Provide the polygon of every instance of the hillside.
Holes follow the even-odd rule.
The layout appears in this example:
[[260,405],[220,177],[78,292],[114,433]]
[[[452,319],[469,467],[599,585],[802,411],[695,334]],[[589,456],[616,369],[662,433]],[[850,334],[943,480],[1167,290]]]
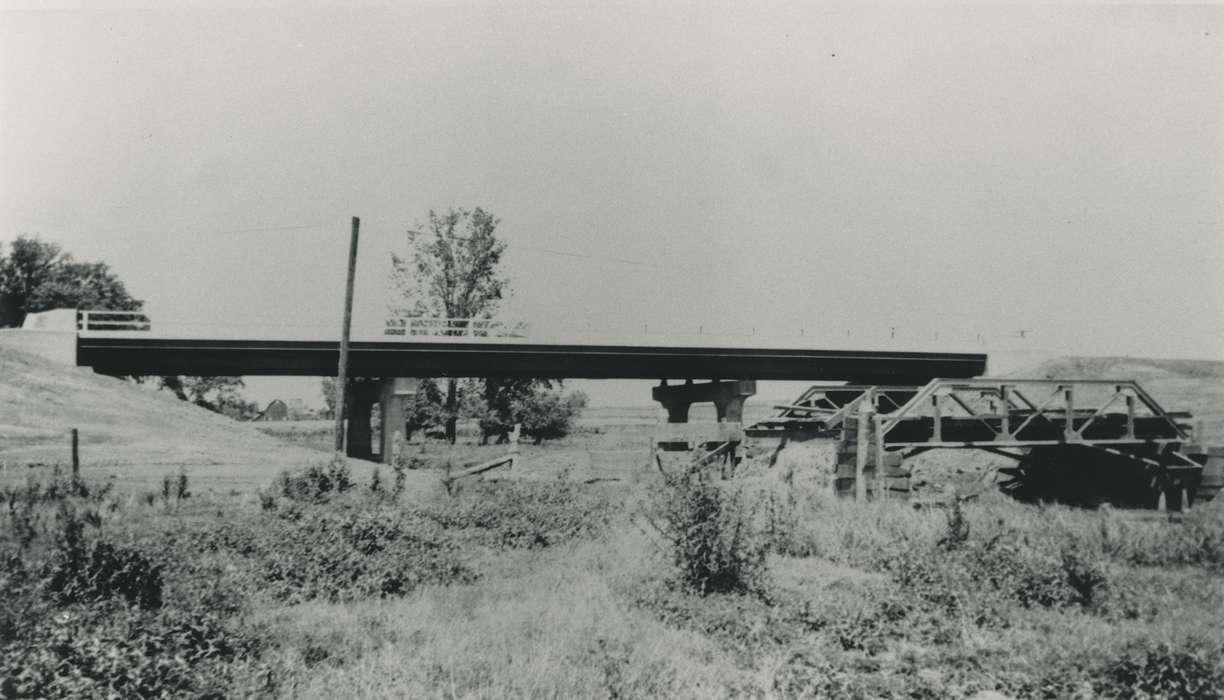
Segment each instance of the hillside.
[[[0,463],[6,464],[7,479],[24,479],[26,464],[69,463],[69,430],[79,429],[83,469],[94,475],[112,476],[121,483],[158,484],[163,475],[185,467],[197,489],[244,490],[268,484],[281,469],[322,461],[326,455],[273,438],[243,424],[183,402],[166,393],[82,369],[59,364],[7,347],[0,349]],[[359,462],[353,462],[354,469],[367,469]]]
[[1189,411],[1202,426],[1199,438],[1206,443],[1224,445],[1224,362],[1203,360],[1153,359],[1124,357],[1060,357],[1042,363],[1028,370],[1016,373],[1016,377],[1033,378],[1103,379],[1134,379],[1168,411]]

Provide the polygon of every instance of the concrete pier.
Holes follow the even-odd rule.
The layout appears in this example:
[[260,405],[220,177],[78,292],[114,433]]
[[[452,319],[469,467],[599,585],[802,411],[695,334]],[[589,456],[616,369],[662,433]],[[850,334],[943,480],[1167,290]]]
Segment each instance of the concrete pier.
[[[402,440],[407,433],[405,425],[408,404],[416,394],[420,380],[411,378],[384,378],[366,380],[358,379],[350,381],[347,393],[348,397],[346,411],[348,417],[346,441],[346,455],[355,458],[390,462],[397,448],[396,439]],[[379,405],[380,419],[379,453],[375,454],[373,449],[374,437],[371,421],[372,410],[375,405]]]

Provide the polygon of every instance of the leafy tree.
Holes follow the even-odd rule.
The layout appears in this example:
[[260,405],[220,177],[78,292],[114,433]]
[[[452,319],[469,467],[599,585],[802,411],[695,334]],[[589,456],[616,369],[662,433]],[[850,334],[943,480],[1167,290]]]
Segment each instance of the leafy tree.
[[421,381],[417,391],[412,401],[406,408],[405,415],[406,431],[405,440],[410,440],[413,432],[417,430],[427,430],[431,427],[444,422],[445,412],[444,399],[441,391],[435,381],[426,379]]
[[[81,308],[120,311],[140,311],[144,303],[131,297],[124,284],[105,262],[77,262],[58,245],[33,237],[19,236],[12,244],[7,255],[0,255],[0,327],[22,325],[27,314],[59,308]],[[159,378],[161,388],[172,391],[178,397],[217,412],[242,413],[245,405],[237,391],[244,385],[240,377],[216,377],[168,376]]]
[[[507,245],[495,236],[499,220],[478,207],[472,211],[452,209],[441,215],[431,210],[425,232],[412,232],[412,253],[409,259],[392,254],[393,280],[403,296],[400,303],[392,307],[393,313],[450,319],[454,325],[441,331],[446,335],[464,335],[470,321],[493,319],[500,303],[510,292],[509,281],[501,275],[498,268]],[[498,442],[505,442],[515,423],[533,422],[530,434],[538,441],[564,436],[585,402],[585,396],[550,394],[552,387],[561,381],[542,378],[486,378],[473,380],[445,379],[445,397],[432,380],[424,381],[410,412],[409,429],[443,423],[448,441],[455,442],[457,420],[466,416],[479,420],[483,444],[496,435]]]
[[262,413],[259,404],[254,401],[245,400],[239,397],[234,401],[221,406],[219,412],[226,416],[235,420],[244,421],[251,420],[257,417]]
[[483,401],[476,414],[481,431],[481,444],[487,444],[490,437],[497,436],[497,444],[508,442],[510,432],[518,421],[517,406],[533,397],[536,391],[551,389],[553,381],[546,379],[510,378],[486,378],[481,381],[480,389]]
[[533,439],[535,444],[540,444],[543,440],[563,437],[571,431],[575,420],[587,403],[587,396],[581,392],[573,392],[565,396],[556,391],[534,391],[528,396],[515,403],[515,411],[518,421],[522,426],[522,432]]
[[171,391],[180,399],[219,413],[230,411],[242,411],[246,404],[239,394],[239,390],[244,387],[244,381],[239,377],[217,376],[213,377],[178,376],[165,376],[160,378],[160,388]]
[[[500,220],[478,207],[473,210],[452,209],[441,215],[431,210],[426,231],[414,235],[411,260],[392,253],[393,280],[403,295],[403,304],[393,308],[397,313],[465,320],[491,319],[497,310],[499,303],[509,291],[509,281],[500,275],[498,267],[507,245],[494,235]],[[447,378],[443,415],[447,439],[453,443],[456,436],[456,426],[463,403],[458,378]],[[467,325],[462,321],[442,332],[451,335],[463,335]]]
[[119,278],[102,262],[85,263],[75,261],[56,244],[42,241],[35,237],[19,236],[12,244],[7,255],[0,255],[0,327],[21,326],[27,314],[58,308],[88,308],[129,311],[139,311],[144,303],[132,298]]

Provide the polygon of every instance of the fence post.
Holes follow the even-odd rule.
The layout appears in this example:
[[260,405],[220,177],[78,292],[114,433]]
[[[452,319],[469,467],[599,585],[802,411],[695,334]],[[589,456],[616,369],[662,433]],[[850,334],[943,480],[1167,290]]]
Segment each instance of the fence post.
[[71,448],[72,470],[72,474],[74,478],[79,477],[79,434],[77,428],[71,428]]
[[509,448],[510,456],[510,468],[514,470],[517,465],[519,449],[519,442],[521,431],[521,424],[516,423],[510,435],[510,444]]

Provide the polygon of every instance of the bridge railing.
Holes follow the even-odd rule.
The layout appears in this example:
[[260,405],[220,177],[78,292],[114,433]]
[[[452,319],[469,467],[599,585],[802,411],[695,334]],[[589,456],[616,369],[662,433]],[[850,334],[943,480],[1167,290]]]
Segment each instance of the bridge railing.
[[394,317],[387,320],[383,335],[390,336],[419,337],[484,337],[521,338],[527,335],[530,327],[525,323],[516,323],[510,324],[489,319],[422,317]]
[[151,327],[151,321],[145,313],[138,311],[89,310],[78,310],[77,327],[79,331],[149,331]]

